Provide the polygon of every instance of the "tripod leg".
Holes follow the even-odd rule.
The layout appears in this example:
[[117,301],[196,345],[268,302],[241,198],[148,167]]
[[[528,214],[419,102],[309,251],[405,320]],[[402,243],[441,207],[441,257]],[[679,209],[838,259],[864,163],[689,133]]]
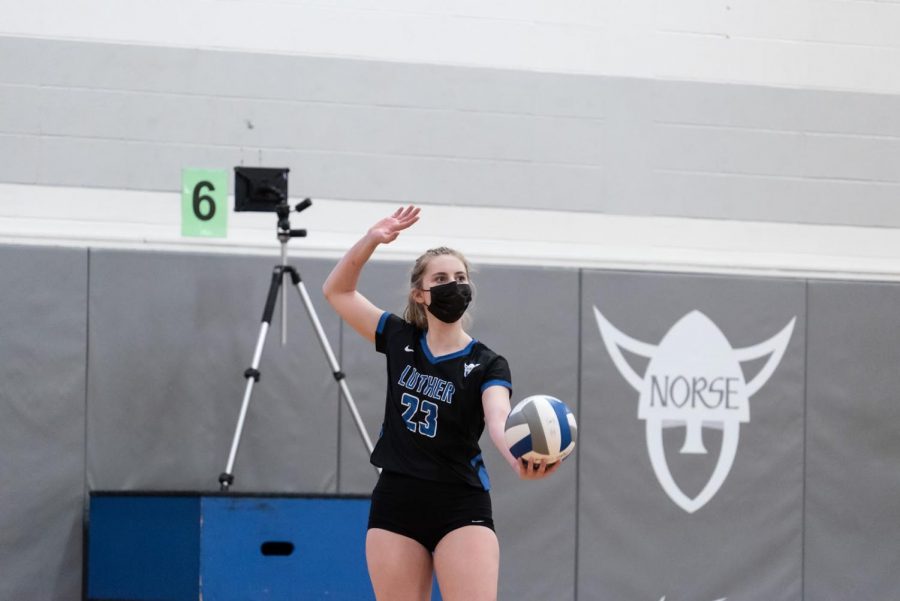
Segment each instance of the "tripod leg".
[[275,303],[277,299],[278,291],[282,284],[284,271],[284,267],[280,266],[274,269],[263,314],[262,322],[253,357],[251,367],[245,371],[244,375],[247,380],[244,394],[225,471],[219,477],[220,489],[225,492],[234,481],[232,472],[242,433],[254,384],[259,381],[260,374],[258,370],[267,334],[270,326]]
[[[371,454],[374,448],[370,438],[347,385],[345,377],[328,341],[306,288],[298,272],[292,267],[288,266],[285,271],[291,274],[292,282],[297,288],[322,348],[331,367],[334,378],[338,383],[343,397],[351,413],[357,428],[365,444],[367,451]],[[374,468],[379,472],[379,468]]]
[[[287,321],[288,317],[287,312],[287,288],[283,287],[281,291],[281,344],[283,348],[287,343]],[[287,266],[287,239],[283,239],[281,246],[281,265],[283,268]]]

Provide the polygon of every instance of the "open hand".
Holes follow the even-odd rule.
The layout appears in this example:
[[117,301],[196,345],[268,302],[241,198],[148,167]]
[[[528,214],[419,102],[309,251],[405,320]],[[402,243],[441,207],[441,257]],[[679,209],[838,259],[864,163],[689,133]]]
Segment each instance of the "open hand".
[[368,234],[371,239],[380,244],[386,244],[391,242],[397,238],[401,231],[408,228],[418,221],[419,218],[420,208],[410,205],[398,209],[390,216],[380,220],[370,228]]

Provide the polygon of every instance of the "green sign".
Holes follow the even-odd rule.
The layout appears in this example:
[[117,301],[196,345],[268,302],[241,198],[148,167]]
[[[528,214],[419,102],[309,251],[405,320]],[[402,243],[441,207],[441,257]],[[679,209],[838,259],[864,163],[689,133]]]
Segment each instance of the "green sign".
[[205,237],[227,237],[227,201],[228,197],[227,182],[227,172],[223,170],[213,170],[185,168],[182,173],[182,236]]

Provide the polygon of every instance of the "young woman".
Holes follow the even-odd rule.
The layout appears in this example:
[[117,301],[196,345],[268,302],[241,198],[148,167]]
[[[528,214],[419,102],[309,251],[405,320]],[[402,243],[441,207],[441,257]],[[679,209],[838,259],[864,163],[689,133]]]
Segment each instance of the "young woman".
[[464,331],[461,319],[472,297],[468,265],[462,254],[444,247],[427,251],[415,262],[411,275],[407,307],[402,318],[379,309],[356,290],[361,270],[379,244],[388,244],[418,220],[420,209],[410,205],[377,222],[342,258],[324,283],[323,292],[338,314],[387,358],[387,397],[382,431],[370,460],[383,471],[374,490],[366,542],[367,564],[378,601],[429,601],[432,577],[435,572],[444,601],[494,601],[497,597],[499,570],[499,544],[493,528],[489,483],[478,442],[486,425],[493,444],[522,479],[540,479],[554,472],[559,464],[521,463],[512,456],[504,442],[504,424],[510,409],[511,378],[507,361]]

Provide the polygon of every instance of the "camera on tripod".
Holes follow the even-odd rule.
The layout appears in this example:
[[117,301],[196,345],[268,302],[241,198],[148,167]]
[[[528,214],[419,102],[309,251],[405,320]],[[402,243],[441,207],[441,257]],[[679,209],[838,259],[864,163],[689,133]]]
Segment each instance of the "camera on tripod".
[[292,208],[288,202],[288,168],[235,167],[235,211],[274,212],[278,215],[277,235],[281,248],[281,264],[276,266],[273,270],[251,366],[244,371],[245,389],[225,470],[218,477],[221,492],[228,491],[234,482],[233,470],[254,385],[260,380],[261,374],[259,367],[266,338],[271,322],[279,290],[282,294],[282,345],[286,342],[287,308],[285,278],[297,289],[334,377],[359,431],[367,450],[371,454],[373,445],[350,392],[346,380],[316,312],[298,269],[287,263],[287,246],[290,238],[307,236],[306,229],[291,229],[289,219],[292,210],[299,212],[311,206],[312,202],[308,197]]
[[292,210],[300,212],[309,207],[312,203],[308,197],[292,208],[288,202],[288,180],[289,168],[247,167],[234,167],[235,173],[235,211],[268,212],[275,212],[278,216],[278,236],[293,237],[303,237],[307,235],[306,229],[291,230],[289,216]]

